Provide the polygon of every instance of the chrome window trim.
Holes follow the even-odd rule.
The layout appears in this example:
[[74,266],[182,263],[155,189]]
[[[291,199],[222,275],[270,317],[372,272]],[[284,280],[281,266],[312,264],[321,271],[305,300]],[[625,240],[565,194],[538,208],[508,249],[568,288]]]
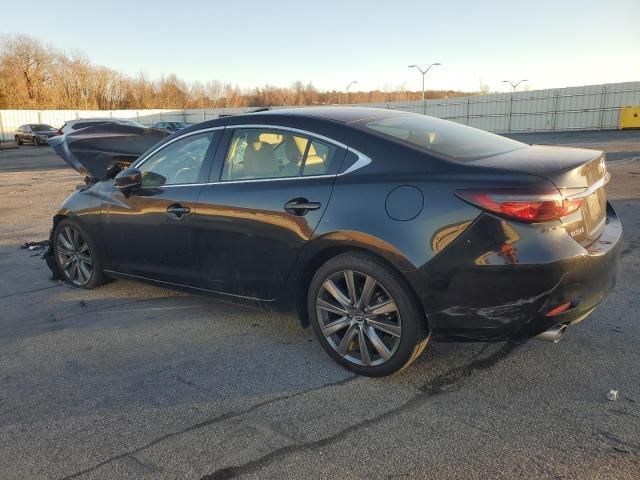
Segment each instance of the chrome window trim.
[[371,158],[354,149],[343,143],[322,135],[309,131],[292,127],[278,125],[260,124],[233,124],[231,125],[217,126],[186,133],[177,137],[155,149],[131,165],[134,168],[138,168],[156,153],[177,141],[187,137],[212,131],[228,128],[238,129],[247,128],[260,128],[276,130],[282,130],[297,133],[321,140],[346,150],[347,152],[353,152],[358,158],[355,163],[343,172],[333,175],[325,174],[302,176],[239,180],[220,181],[197,183],[191,183],[167,185],[158,186],[164,188],[191,186],[225,184],[250,183],[295,180],[313,179],[322,178],[333,178],[346,175],[364,167],[372,162]]
[[372,162],[371,158],[353,149],[349,148],[348,147],[348,151],[355,153],[358,157],[355,163],[343,172],[338,174],[340,176],[348,174],[364,167]]
[[220,181],[200,183],[185,184],[163,185],[159,188],[166,188],[188,186],[198,186],[221,185],[245,183],[267,182],[300,180],[311,179],[333,178],[337,175],[328,175],[324,174],[322,175],[313,175],[305,176],[285,177],[253,179],[238,180]]

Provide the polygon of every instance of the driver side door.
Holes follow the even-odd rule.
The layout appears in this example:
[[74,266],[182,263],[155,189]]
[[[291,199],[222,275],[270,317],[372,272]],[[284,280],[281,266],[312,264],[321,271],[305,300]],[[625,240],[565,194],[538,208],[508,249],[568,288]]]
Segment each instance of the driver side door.
[[143,277],[181,285],[195,285],[199,274],[195,244],[195,235],[193,221],[199,195],[208,177],[212,159],[220,137],[221,130],[189,133],[166,144],[134,165],[142,172],[142,186],[131,192],[123,192],[114,187],[112,191],[110,201],[103,209],[103,232],[110,270],[134,276]]

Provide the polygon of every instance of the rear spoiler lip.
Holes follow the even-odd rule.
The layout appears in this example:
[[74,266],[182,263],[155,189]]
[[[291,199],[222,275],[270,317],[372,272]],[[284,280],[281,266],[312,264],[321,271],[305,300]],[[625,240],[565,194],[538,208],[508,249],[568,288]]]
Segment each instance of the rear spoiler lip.
[[606,172],[605,175],[596,182],[592,184],[584,190],[578,193],[571,195],[563,197],[569,200],[575,200],[587,197],[592,194],[599,189],[603,187],[608,184],[611,178],[611,174],[608,172]]

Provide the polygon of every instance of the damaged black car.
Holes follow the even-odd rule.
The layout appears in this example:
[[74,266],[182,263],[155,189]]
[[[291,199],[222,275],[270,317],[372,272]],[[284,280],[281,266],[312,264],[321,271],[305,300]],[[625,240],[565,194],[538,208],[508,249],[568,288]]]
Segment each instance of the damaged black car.
[[415,361],[430,340],[492,341],[541,335],[552,341],[593,312],[615,285],[622,232],[620,221],[606,198],[605,186],[610,178],[602,151],[529,145],[469,127],[422,115],[368,108],[316,107],[269,111],[222,118],[194,125],[163,138],[166,132],[126,125],[103,125],[80,130],[50,140],[53,149],[86,177],[86,184],[68,198],[54,218],[48,260],[55,273],[79,288],[93,288],[112,278],[126,278],[298,314],[304,326],[311,325],[322,347],[339,363],[362,375],[391,375]]

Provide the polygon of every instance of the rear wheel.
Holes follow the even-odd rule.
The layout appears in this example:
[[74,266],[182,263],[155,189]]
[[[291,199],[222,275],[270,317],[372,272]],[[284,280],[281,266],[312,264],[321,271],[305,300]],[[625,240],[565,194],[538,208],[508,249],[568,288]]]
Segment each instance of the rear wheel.
[[357,253],[341,254],[327,262],[316,273],[311,281],[307,301],[310,321],[316,337],[329,355],[339,363],[360,374],[371,376],[384,376],[397,372],[412,363],[426,347],[429,337],[425,319],[419,304],[413,295],[407,282],[399,273],[382,261],[372,255]]
[[55,259],[60,271],[68,283],[80,288],[91,289],[105,282],[98,256],[96,254],[96,248],[90,239],[76,223],[68,219],[64,219],[57,224],[54,234],[54,251]]

